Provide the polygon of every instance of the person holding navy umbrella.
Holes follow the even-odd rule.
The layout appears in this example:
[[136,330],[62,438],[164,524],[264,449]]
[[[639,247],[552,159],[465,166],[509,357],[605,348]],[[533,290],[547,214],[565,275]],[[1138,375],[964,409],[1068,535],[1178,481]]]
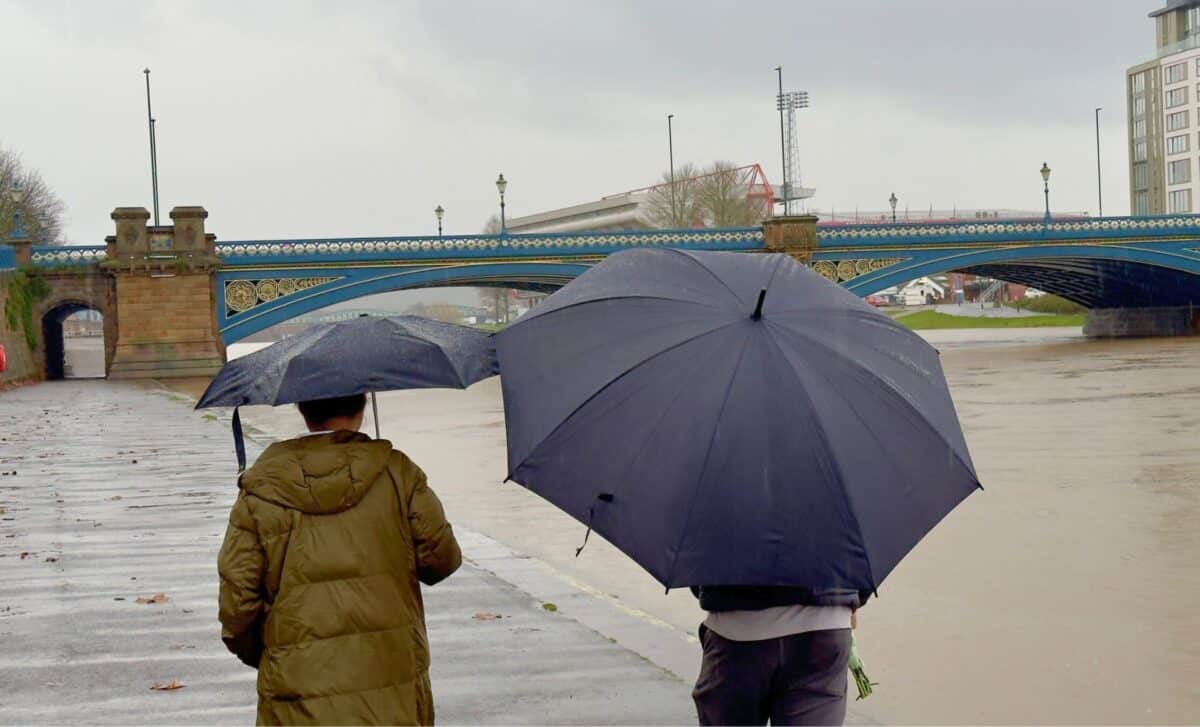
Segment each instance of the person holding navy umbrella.
[[[239,493],[218,559],[220,636],[239,660],[258,670],[258,724],[433,724],[435,715],[429,674],[430,660],[421,587],[435,585],[455,572],[463,557],[442,506],[420,467],[385,439],[361,433],[368,393],[413,388],[462,388],[495,373],[494,358],[486,332],[409,316],[358,319],[320,326],[224,365],[197,407],[296,403],[308,433],[272,444],[238,477]],[[240,470],[246,465],[239,426],[234,426]]]
[[854,613],[925,534],[979,485],[935,349],[924,340],[787,255],[636,249],[612,254],[495,337],[506,416],[509,477],[555,504],[635,560],[667,588],[693,587],[708,615],[702,628],[703,667],[693,695],[702,724],[829,724],[843,721]]

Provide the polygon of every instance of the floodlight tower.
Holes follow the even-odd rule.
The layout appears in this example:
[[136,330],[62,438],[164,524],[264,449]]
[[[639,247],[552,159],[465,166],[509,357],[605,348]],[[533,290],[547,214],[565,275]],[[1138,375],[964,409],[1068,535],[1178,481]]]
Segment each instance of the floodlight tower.
[[784,119],[783,140],[783,177],[782,197],[785,215],[791,214],[791,200],[801,201],[813,197],[816,189],[802,187],[799,165],[798,132],[796,120],[796,110],[809,108],[809,99],[807,91],[795,91],[785,93],[781,90],[777,97],[777,107]]

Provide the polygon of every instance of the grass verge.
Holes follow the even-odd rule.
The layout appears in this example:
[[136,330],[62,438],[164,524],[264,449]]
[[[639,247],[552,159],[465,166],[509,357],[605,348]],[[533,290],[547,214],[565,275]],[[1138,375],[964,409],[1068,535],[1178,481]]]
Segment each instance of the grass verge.
[[955,316],[933,311],[921,311],[921,312],[898,316],[895,320],[913,330],[956,329],[999,328],[1081,327],[1084,323],[1085,315],[1053,315],[1001,318]]

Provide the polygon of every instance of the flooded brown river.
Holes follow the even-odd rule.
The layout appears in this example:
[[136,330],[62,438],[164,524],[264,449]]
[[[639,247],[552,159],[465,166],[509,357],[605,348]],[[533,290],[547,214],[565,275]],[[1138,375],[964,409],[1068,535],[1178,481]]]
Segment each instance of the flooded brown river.
[[[943,362],[984,490],[969,497],[903,561],[860,615],[857,638],[870,675],[879,684],[873,697],[853,706],[871,719],[893,723],[1200,723],[1200,364],[1200,339],[1087,342],[1076,330],[1026,329],[931,332],[928,338],[943,351]],[[505,473],[504,432],[498,380],[492,379],[465,391],[396,392],[379,397],[384,434],[423,466],[453,519],[552,565],[567,575],[690,633],[702,616],[688,592],[664,590],[623,555],[596,539],[575,559],[585,528],[519,486],[501,483]],[[288,437],[302,428],[293,408],[247,411],[247,422]]]

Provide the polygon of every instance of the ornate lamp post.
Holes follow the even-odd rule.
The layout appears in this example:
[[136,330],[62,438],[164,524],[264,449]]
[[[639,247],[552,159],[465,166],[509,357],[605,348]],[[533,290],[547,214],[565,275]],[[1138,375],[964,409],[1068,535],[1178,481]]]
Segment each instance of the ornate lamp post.
[[898,199],[893,191],[888,201],[891,207],[892,223],[896,223],[896,208],[898,201]]
[[507,181],[502,173],[500,173],[495,183],[499,194],[500,202],[501,224],[501,234],[507,234],[505,212],[505,194],[507,185]]
[[1051,170],[1044,161],[1040,172],[1044,182],[1045,210],[1044,222],[1049,223],[1051,218],[1048,197],[1048,181],[1050,177]]
[[9,233],[9,238],[14,241],[27,239],[27,233],[23,228],[21,209],[24,198],[24,191],[19,181],[14,181],[9,191],[10,198],[13,203],[13,226]]
[[443,207],[439,204],[434,211],[437,221],[438,230],[438,234],[439,238],[442,237],[442,221],[444,213]]

